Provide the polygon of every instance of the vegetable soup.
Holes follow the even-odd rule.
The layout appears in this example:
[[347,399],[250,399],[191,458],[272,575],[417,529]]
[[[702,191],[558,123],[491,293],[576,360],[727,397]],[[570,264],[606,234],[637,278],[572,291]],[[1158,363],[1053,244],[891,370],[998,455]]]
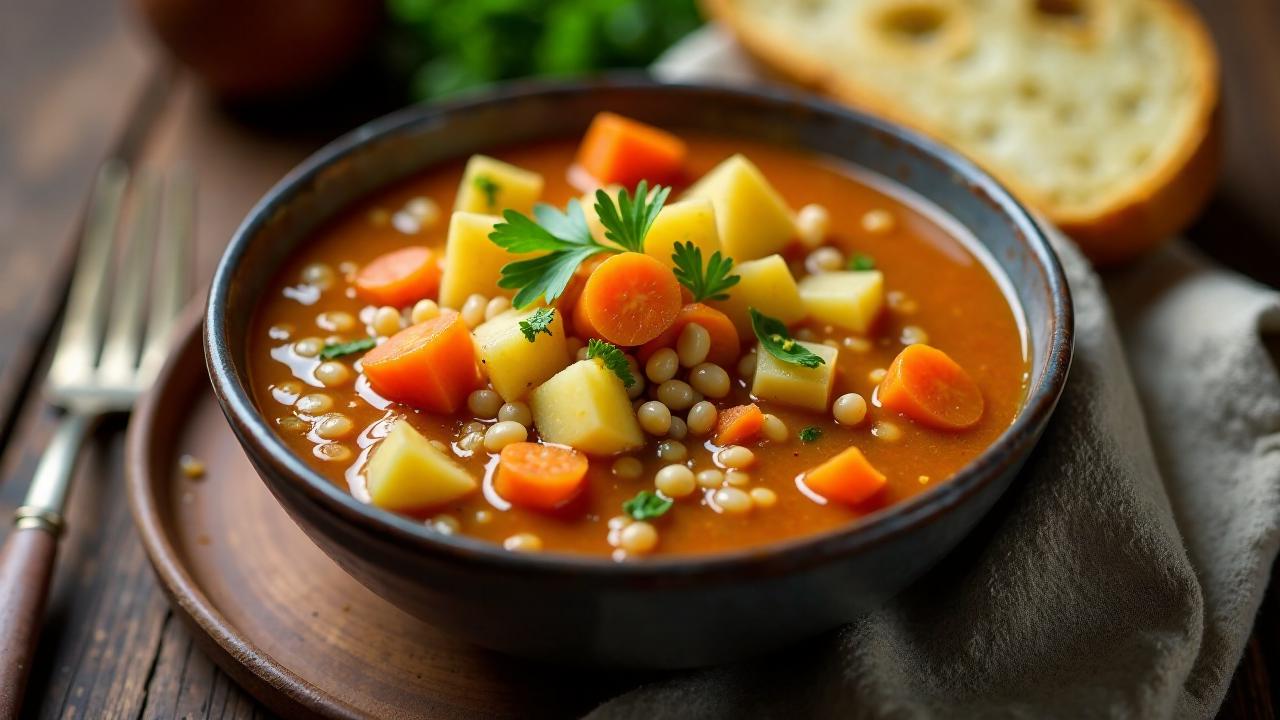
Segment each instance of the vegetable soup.
[[368,198],[302,243],[261,305],[251,342],[251,377],[258,404],[284,441],[317,471],[364,502],[416,518],[440,533],[476,536],[517,552],[556,551],[607,555],[619,561],[742,548],[831,530],[944,482],[994,442],[1022,408],[1028,367],[1019,315],[975,245],[938,211],[886,184],[825,157],[728,137],[671,133],[608,113],[599,115],[584,137],[508,148],[437,167]]

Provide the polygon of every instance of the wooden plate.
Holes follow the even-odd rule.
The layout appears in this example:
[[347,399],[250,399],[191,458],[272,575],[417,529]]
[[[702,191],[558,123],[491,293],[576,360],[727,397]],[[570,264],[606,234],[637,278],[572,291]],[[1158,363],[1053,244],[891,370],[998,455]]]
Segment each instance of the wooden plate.
[[[172,357],[131,423],[128,445],[128,485],[136,522],[150,559],[175,608],[218,665],[265,705],[286,717],[383,718],[553,717],[580,714],[608,696],[635,684],[638,679],[535,664],[498,655],[458,641],[395,608],[353,580],[305,537],[262,484],[234,437],[210,390],[201,345],[200,312],[191,312]],[[183,454],[199,459],[207,468],[203,478],[191,479],[178,468]]]

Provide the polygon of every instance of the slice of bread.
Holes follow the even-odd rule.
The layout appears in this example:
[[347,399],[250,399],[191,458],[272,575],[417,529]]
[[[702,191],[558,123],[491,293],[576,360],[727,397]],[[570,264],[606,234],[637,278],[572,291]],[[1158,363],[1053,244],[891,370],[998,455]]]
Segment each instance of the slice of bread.
[[921,130],[968,154],[1073,238],[1099,265],[1126,261],[1183,229],[1204,206],[1216,178],[1218,159],[1218,63],[1213,44],[1195,14],[1178,0],[702,0],[710,14],[728,27],[748,51],[777,72],[840,100]]

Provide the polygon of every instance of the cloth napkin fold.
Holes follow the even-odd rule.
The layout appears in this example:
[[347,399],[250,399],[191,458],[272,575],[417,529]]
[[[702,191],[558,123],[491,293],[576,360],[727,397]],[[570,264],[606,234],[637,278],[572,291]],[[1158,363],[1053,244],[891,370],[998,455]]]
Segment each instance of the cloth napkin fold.
[[[1280,543],[1280,378],[1263,336],[1280,337],[1280,295],[1212,265],[1178,243],[1130,268],[1100,279],[1070,241],[1055,232],[1053,239],[1068,276],[1076,307],[1076,349],[1071,375],[1055,417],[1019,481],[969,538],[928,575],[886,606],[845,628],[768,658],[669,677],[608,701],[592,713],[596,718],[939,717],[1210,717],[1220,706],[1248,636]],[[654,70],[662,77],[709,81],[758,81],[759,75],[727,36],[712,27],[677,46]]]

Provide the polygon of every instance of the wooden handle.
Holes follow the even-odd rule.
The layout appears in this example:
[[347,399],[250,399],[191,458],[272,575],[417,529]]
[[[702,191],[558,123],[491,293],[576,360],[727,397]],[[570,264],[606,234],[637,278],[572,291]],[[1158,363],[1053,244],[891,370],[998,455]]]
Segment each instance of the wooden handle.
[[55,534],[41,527],[14,527],[0,550],[0,720],[10,720],[17,717],[20,710],[26,680],[33,658],[57,546]]

